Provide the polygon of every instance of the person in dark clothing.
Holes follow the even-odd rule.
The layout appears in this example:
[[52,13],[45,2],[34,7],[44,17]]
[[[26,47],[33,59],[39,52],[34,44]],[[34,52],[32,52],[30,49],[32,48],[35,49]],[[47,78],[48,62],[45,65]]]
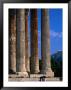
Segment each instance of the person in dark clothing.
[[46,76],[45,78],[45,76],[41,76],[40,79],[40,81],[45,81]]

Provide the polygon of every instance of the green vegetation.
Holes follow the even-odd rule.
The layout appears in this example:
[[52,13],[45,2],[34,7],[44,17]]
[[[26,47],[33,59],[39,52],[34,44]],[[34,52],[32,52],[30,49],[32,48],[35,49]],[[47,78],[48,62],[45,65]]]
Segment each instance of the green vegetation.
[[55,58],[51,57],[51,67],[55,74],[55,77],[62,77],[62,60],[57,61],[53,59]]

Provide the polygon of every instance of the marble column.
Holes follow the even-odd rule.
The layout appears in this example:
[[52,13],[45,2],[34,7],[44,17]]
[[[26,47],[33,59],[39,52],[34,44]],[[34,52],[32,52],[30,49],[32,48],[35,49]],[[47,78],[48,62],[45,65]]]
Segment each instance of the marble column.
[[16,14],[14,9],[9,9],[9,73],[15,73],[16,71]]
[[31,18],[31,62],[30,60],[31,65],[30,70],[31,68],[31,73],[35,73],[33,74],[39,73],[39,64],[38,51],[38,24],[37,13],[37,9],[31,9],[30,11],[31,15],[30,20]]
[[16,12],[16,21],[17,35],[17,59],[16,64],[17,62],[16,68],[17,74],[22,75],[25,77],[29,76],[28,75],[26,70],[25,59],[25,10],[23,9],[17,9]]
[[30,72],[30,66],[29,53],[29,47],[28,43],[29,45],[28,34],[28,19],[29,11],[30,10],[26,9],[25,14],[25,59],[26,63],[25,61],[26,67],[27,72]]
[[42,68],[41,73],[46,74],[47,77],[53,77],[54,75],[54,73],[51,68],[51,63],[50,59],[51,61],[50,54],[50,36],[49,23],[49,16],[48,12],[50,12],[46,9],[42,9],[41,12],[41,50],[42,64]]

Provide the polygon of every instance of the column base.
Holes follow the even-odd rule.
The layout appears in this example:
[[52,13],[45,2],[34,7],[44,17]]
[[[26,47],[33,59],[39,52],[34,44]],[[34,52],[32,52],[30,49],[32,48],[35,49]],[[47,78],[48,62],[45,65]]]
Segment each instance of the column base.
[[38,74],[40,71],[38,67],[36,68],[34,67],[30,70],[31,74]]
[[51,69],[51,71],[48,70],[46,73],[46,77],[54,77],[54,73]]
[[34,74],[39,74],[40,71],[36,71],[38,70],[34,71]]
[[9,69],[9,74],[16,74],[16,70],[12,69]]
[[28,72],[30,72],[30,69],[25,70]]
[[26,72],[16,72],[17,75],[21,77],[28,77],[28,73]]
[[38,67],[37,67],[33,70],[33,74],[38,74],[40,71]]
[[44,73],[46,77],[54,77],[54,73],[51,69],[50,67],[48,70],[45,70],[41,71],[43,75]]
[[35,71],[31,71],[31,74],[39,74],[40,71],[36,70],[37,71],[33,70]]
[[35,73],[33,74],[38,74],[40,72],[39,67],[39,65],[36,65],[33,72]]

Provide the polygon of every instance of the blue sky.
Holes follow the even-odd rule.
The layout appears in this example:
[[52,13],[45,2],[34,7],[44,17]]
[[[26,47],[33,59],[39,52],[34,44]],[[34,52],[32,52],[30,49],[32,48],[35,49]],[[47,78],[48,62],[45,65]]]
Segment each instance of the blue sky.
[[[49,9],[49,20],[50,34],[50,53],[53,54],[57,51],[60,50],[62,50],[62,9]],[[38,9],[38,47],[39,49],[38,50],[39,54],[39,58],[41,58],[41,11],[42,10]],[[28,23],[29,31],[30,33],[30,17],[28,18],[29,20],[29,25]],[[30,42],[29,43],[30,45]]]

